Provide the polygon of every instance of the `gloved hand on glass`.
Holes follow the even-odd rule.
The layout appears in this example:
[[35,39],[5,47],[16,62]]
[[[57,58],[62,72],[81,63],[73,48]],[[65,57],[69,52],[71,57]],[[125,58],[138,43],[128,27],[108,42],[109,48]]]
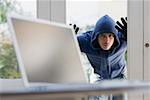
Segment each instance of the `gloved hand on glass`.
[[79,30],[79,26],[78,28],[76,24],[70,24],[68,25],[72,26],[76,34],[77,34]]
[[122,39],[123,37],[126,41],[127,39],[127,17],[123,18],[122,16],[121,18],[121,22],[117,21],[116,24],[118,24],[114,27],[119,31],[117,32],[121,32],[122,34]]

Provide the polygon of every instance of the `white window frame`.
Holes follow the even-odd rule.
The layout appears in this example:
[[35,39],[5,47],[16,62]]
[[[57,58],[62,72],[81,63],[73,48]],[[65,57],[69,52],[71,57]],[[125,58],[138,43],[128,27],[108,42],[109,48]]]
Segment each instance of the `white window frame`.
[[144,32],[143,25],[143,1],[141,0],[132,0],[128,1],[128,63],[127,67],[128,65],[127,71],[128,69],[128,78],[132,80],[143,80],[144,76],[143,75],[144,71],[143,73],[143,55],[144,51],[143,46],[143,38],[144,40],[143,36]]
[[[143,24],[143,10],[144,12],[143,5],[143,1],[141,0],[128,0],[128,11],[127,9],[128,17],[128,44],[127,42],[128,48],[128,63],[127,67],[128,79],[133,80],[143,80],[144,76],[143,58],[144,49],[143,48],[143,42],[144,38],[143,37],[144,33]],[[131,93],[132,94],[128,94],[128,100],[144,100],[144,95],[140,93],[141,94],[136,95],[136,96]]]
[[150,43],[150,23],[150,1],[148,0],[131,0],[129,1],[128,2],[128,37],[128,63],[129,69],[128,67],[129,75],[129,79],[146,80],[150,80],[150,64],[149,60],[150,56],[150,46],[148,47],[145,46],[146,43]]
[[66,23],[66,0],[37,0],[37,18],[45,19],[46,20],[58,22],[62,23]]

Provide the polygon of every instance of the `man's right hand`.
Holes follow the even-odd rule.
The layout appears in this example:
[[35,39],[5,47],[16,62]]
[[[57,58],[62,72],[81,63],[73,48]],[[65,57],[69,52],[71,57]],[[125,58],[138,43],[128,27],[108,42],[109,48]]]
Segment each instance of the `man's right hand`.
[[[127,17],[125,18],[122,17],[121,20],[121,22],[117,21],[116,24],[118,24],[114,27],[119,31],[117,32],[121,32],[123,36],[124,39],[127,40]],[[121,23],[122,21],[122,25]]]
[[79,30],[79,26],[78,28],[76,24],[70,24],[68,25],[72,26],[76,34],[77,34]]

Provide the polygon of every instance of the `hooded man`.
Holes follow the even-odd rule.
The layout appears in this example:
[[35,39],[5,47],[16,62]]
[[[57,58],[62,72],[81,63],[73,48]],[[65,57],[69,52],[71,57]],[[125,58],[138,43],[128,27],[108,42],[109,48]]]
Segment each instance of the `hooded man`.
[[94,73],[98,75],[99,80],[110,79],[114,79],[118,78],[120,79],[125,77],[124,72],[126,64],[125,57],[126,56],[124,56],[127,49],[127,32],[125,32],[127,25],[124,19],[122,21],[125,26],[126,27],[122,26],[119,22],[117,22],[118,26],[116,26],[116,24],[112,18],[107,15],[105,15],[98,20],[93,31],[88,31],[78,36],[77,37],[81,51],[82,52],[83,52],[86,54],[89,61],[94,69]]

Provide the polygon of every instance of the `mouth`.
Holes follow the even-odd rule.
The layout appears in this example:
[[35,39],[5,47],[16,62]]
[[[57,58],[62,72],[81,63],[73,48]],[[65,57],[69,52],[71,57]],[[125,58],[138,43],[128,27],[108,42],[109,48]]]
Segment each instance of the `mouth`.
[[105,42],[104,47],[108,47],[108,45],[110,44],[106,43]]

